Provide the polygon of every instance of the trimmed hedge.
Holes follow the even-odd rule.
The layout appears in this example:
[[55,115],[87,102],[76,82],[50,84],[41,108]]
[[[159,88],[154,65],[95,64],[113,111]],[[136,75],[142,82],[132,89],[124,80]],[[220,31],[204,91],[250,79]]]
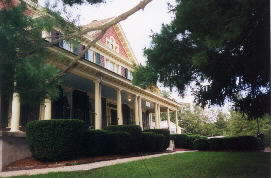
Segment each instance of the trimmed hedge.
[[174,140],[175,146],[177,148],[188,148],[188,136],[185,134],[172,134],[171,137],[172,140]]
[[148,130],[144,130],[144,132],[152,132],[157,134],[161,134],[165,137],[164,138],[163,150],[165,150],[169,147],[170,141],[170,133],[168,129],[146,129]]
[[174,140],[176,149],[177,148],[180,148],[193,149],[194,141],[200,139],[207,139],[207,137],[197,135],[193,135],[179,134],[175,134],[171,135],[171,137],[172,140]]
[[159,134],[152,132],[144,132],[142,135],[142,151],[145,152],[159,152],[164,150],[164,141],[165,137],[161,134]]
[[109,133],[108,131],[100,130],[89,130],[84,133],[84,134],[82,146],[83,151],[83,155],[88,156],[96,156],[105,155],[109,153],[108,147]]
[[251,136],[240,136],[238,137],[232,137],[216,138],[212,138],[208,140],[209,148],[211,150],[224,150],[243,151],[251,151],[262,150],[264,147],[261,141],[255,137]]
[[121,131],[122,132],[126,132],[130,134],[130,141],[129,139],[130,146],[129,151],[132,152],[140,152],[141,150],[141,142],[142,131],[140,126],[134,125],[111,125],[113,126],[108,126],[103,129],[110,131],[111,132],[117,132]]
[[108,132],[108,142],[107,149],[108,147],[108,152],[114,154],[125,154],[130,152],[131,146],[131,135],[127,132],[119,131],[115,131],[113,132]]
[[205,138],[199,138],[201,139],[196,139],[193,144],[193,149],[200,150],[208,150],[209,148],[209,144],[207,139]]
[[27,140],[29,144],[33,157],[39,160],[48,161],[56,161],[61,160],[70,159],[79,155],[80,153],[82,140],[84,132],[86,131],[85,126],[83,121],[74,119],[57,119],[55,120],[39,120],[33,121],[28,123],[26,129]]

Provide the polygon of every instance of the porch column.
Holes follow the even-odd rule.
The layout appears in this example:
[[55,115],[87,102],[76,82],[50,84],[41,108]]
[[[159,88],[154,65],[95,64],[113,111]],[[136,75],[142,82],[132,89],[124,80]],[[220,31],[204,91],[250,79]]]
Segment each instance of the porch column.
[[152,113],[149,113],[149,129],[153,128],[152,127]]
[[45,108],[44,111],[44,120],[51,120],[51,104],[52,106],[51,101],[50,99],[45,99],[44,104]]
[[39,120],[44,120],[45,110],[45,106],[44,101],[40,103],[39,117]]
[[158,105],[159,104],[155,103],[155,128],[158,129],[159,127],[159,123],[158,118],[159,120],[158,116],[159,118],[158,113]]
[[167,120],[168,128],[170,131],[170,111],[168,107],[167,109]]
[[117,89],[117,111],[118,125],[123,125],[123,121],[122,110],[121,95],[121,90],[119,89]]
[[159,129],[161,125],[161,113],[160,108],[161,110],[160,104],[158,104],[158,117]]
[[142,114],[142,106],[141,102],[142,104],[141,100],[142,102],[141,97],[140,95],[138,98],[138,109],[139,115],[138,113],[139,117],[139,122],[142,129],[143,129],[143,125]]
[[178,134],[178,110],[176,110],[175,113],[175,118],[176,130],[176,134]]
[[11,122],[11,127],[10,132],[15,132],[19,131],[20,115],[20,98],[19,93],[15,92],[14,91],[12,101],[12,105]]
[[136,125],[139,125],[139,119],[138,114],[139,116],[138,107],[138,103],[137,96],[135,96],[135,99],[134,104],[135,104],[134,108],[135,112],[134,111],[135,117],[135,121]]
[[94,81],[95,85],[95,129],[101,129],[102,127],[101,111],[101,96],[100,81],[98,80],[96,80]]

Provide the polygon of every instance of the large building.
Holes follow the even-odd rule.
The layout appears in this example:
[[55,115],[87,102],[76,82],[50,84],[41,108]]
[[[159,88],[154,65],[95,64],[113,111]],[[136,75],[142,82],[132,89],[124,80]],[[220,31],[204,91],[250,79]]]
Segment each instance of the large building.
[[[167,112],[169,118],[169,112],[176,112],[176,123],[177,121],[177,112],[182,105],[162,96],[161,96],[158,88],[149,89],[145,90],[132,84],[132,73],[138,64],[137,60],[122,29],[120,24],[116,24],[107,30],[101,39],[92,47],[87,52],[77,65],[62,77],[62,83],[60,87],[60,97],[56,100],[47,99],[37,108],[32,108],[21,106],[18,92],[13,94],[11,117],[9,123],[10,131],[15,132],[20,130],[20,123],[23,127],[28,121],[37,119],[44,120],[55,118],[65,118],[70,119],[74,118],[84,120],[91,128],[100,129],[109,125],[123,125],[134,124],[139,125],[144,129],[150,128],[150,120],[154,120],[156,129],[160,127],[160,112]],[[62,70],[64,70],[87,45],[90,42],[97,36],[99,32],[92,32],[84,35],[84,42],[76,46],[64,40],[50,48],[50,56],[47,62]],[[43,32],[44,39],[48,41],[58,39],[61,35],[61,30],[57,29],[53,32]],[[103,24],[114,18],[110,18],[99,21],[94,21],[89,24],[82,27],[83,29]],[[57,56],[62,56],[60,60]]]
[[[116,24],[108,29],[101,39],[91,47],[72,69],[67,72],[61,79],[61,85],[59,86],[60,96],[55,101],[48,98],[39,104],[33,105],[28,105],[21,102],[19,93],[14,92],[11,100],[0,97],[1,125],[2,129],[0,132],[0,171],[8,164],[13,161],[24,158],[31,155],[25,140],[25,127],[27,123],[33,120],[68,119],[79,119],[84,121],[90,128],[97,129],[101,129],[109,125],[139,125],[143,129],[156,128],[160,128],[161,122],[161,113],[166,112],[168,125],[172,131],[171,120],[175,120],[176,127],[178,124],[177,112],[183,105],[162,96],[158,88],[143,89],[132,84],[133,72],[138,63],[120,24]],[[68,41],[63,40],[49,48],[49,55],[47,62],[63,71],[93,39],[97,36],[99,32],[91,32],[83,36],[80,44],[74,45]],[[43,37],[48,43],[52,40],[59,39],[62,33],[61,29],[56,29],[51,32],[43,32]],[[89,24],[82,27],[83,29],[103,24],[113,19],[113,18],[103,20],[94,21]],[[174,118],[170,118],[170,112],[174,112]],[[34,11],[29,11],[30,15],[35,15]],[[177,134],[181,130],[177,126],[176,130]],[[155,123],[153,127],[152,123]]]

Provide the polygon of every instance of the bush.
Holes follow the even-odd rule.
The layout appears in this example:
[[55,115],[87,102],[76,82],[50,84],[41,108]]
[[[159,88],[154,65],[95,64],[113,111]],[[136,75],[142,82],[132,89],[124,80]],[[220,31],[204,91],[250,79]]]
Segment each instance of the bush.
[[172,136],[171,134],[171,139],[174,140],[175,146],[177,148],[188,148],[188,136],[185,134],[173,134]]
[[142,135],[142,151],[145,152],[159,152],[164,150],[164,141],[165,137],[161,134],[159,134],[152,132],[144,132]]
[[169,147],[170,141],[170,133],[168,129],[147,129],[149,130],[144,130],[144,132],[152,132],[157,134],[161,134],[165,137],[164,138],[163,150],[165,150]]
[[69,159],[79,155],[81,149],[82,137],[86,129],[83,121],[74,119],[59,119],[55,120],[41,120],[33,121],[28,123],[26,129],[27,140],[31,150],[33,157],[39,160],[48,161],[55,161]]
[[95,156],[104,155],[109,153],[108,147],[109,137],[109,133],[108,131],[100,130],[89,130],[84,133],[82,148],[83,146],[83,155],[88,156]]
[[171,139],[173,139],[175,143],[175,147],[178,148],[180,148],[193,149],[194,141],[198,139],[206,139],[208,138],[204,136],[194,135],[178,134],[173,134],[175,135],[171,135]]
[[112,154],[125,154],[130,152],[131,146],[131,136],[130,134],[126,132],[118,131],[110,132],[109,130],[108,134],[107,151]]
[[187,148],[189,149],[193,149],[194,143],[194,141],[201,138],[201,136],[197,135],[186,135],[188,136],[187,139]]
[[193,149],[200,150],[208,150],[209,148],[209,144],[206,138],[198,138],[200,139],[196,139],[193,144]]
[[227,146],[226,143],[226,138],[212,138],[208,140],[209,145],[209,149],[212,150],[225,150]]
[[130,134],[130,138],[129,143],[130,141],[130,146],[129,151],[132,152],[137,152],[141,151],[141,142],[142,131],[140,126],[134,125],[113,125],[105,128],[105,130],[107,130],[113,132],[117,132],[121,131],[122,132],[126,132]]
[[216,138],[212,138],[208,140],[210,150],[225,150],[242,151],[254,151],[263,149],[263,147],[261,141],[255,137],[251,136],[241,136],[237,137],[232,137]]

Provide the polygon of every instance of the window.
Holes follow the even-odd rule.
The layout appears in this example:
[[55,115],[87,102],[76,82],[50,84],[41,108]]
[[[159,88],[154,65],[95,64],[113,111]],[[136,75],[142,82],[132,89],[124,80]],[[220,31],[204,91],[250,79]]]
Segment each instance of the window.
[[71,51],[71,45],[68,41],[64,40],[62,42],[62,48],[66,50]]
[[131,80],[133,79],[132,72],[131,73],[128,69],[128,79]]
[[72,52],[77,55],[79,55],[79,47],[78,46],[74,46],[72,49]]
[[121,76],[126,77],[124,78],[128,78],[128,69],[121,66]]
[[99,53],[95,53],[95,63],[101,66],[105,67],[105,60],[104,56],[100,55]]
[[117,63],[115,66],[115,73],[119,74],[119,65]]
[[85,54],[87,54],[87,58],[86,59],[92,62],[94,62],[94,55],[93,57],[94,53],[93,51],[89,49],[87,53]]
[[119,46],[116,42],[116,41],[113,36],[110,36],[110,38],[106,38],[106,43],[109,48],[117,52],[119,52]]
[[100,65],[100,61],[101,63],[100,58],[100,54],[99,53],[95,53],[95,63],[99,65]]
[[112,71],[114,71],[114,63],[113,63],[110,61],[108,61],[108,69]]

